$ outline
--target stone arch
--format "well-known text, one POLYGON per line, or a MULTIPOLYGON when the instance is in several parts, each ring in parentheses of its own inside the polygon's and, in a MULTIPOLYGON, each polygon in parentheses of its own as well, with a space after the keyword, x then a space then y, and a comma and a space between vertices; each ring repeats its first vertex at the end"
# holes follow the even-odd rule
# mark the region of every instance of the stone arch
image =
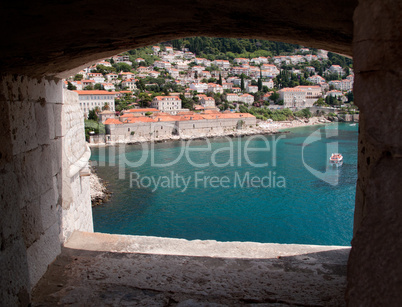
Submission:
POLYGON ((402 264, 400 260, 402 250, 400 202, 402 198, 401 189, 402 156, 400 86, 402 64, 398 52, 402 46, 402 23, 400 2, 387 0, 341 1, 273 1, 269 0, 243 1, 194 1, 189 3, 178 0, 170 1, 99 1, 91 0, 83 2, 74 0, 57 3, 12 3, 2 5, 2 29, 9 29, 3 37, 4 46, 0 52, 1 82, 0 106, 1 110, 0 153, 1 210, 2 214, 0 243, 2 256, 0 260, 1 281, 2 301, 11 303, 27 303, 33 286, 60 251, 58 239, 59 215, 51 210, 62 200, 62 180, 56 175, 64 168, 61 164, 63 154, 59 142, 64 128, 61 124, 61 111, 64 95, 58 78, 69 75, 71 70, 96 60, 130 49, 169 39, 196 35, 259 38, 295 43, 329 50, 354 57, 356 75, 355 88, 355 99, 361 110, 359 145, 359 177, 357 187, 354 235, 349 263, 347 300, 350 305, 368 305, 373 304, 398 305, 401 301, 402 264), (48 188, 36 183, 45 155, 52 164, 41 178, 48 188), (54 194, 50 205, 46 193, 54 194), (47 229, 36 229, 37 222, 47 229), (55 214, 54 220, 48 219, 50 213, 55 214), (38 265, 37 257, 45 259, 38 265))

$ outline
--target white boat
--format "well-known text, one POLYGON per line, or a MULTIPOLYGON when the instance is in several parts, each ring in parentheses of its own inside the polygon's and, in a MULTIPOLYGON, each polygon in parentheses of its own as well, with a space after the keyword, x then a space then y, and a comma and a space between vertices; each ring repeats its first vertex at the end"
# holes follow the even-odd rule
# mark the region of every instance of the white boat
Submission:
POLYGON ((343 163, 343 156, 339 153, 332 153, 332 154, 329 160, 330 160, 330 165, 332 165, 337 166, 337 167, 342 165, 343 163))

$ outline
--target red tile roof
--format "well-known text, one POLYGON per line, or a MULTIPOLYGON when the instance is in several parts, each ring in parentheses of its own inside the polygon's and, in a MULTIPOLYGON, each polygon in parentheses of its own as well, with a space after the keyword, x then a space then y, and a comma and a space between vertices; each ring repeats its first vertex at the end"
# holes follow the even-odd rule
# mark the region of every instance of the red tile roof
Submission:
POLYGON ((80 95, 114 95, 117 93, 115 92, 111 92, 103 90, 74 90, 74 92, 78 93, 80 95))
POLYGON ((134 113, 145 112, 158 112, 159 110, 155 108, 141 108, 139 109, 130 109, 124 112, 134 113))
POLYGON ((104 122, 105 125, 116 124, 123 124, 122 122, 117 119, 109 118, 104 122))

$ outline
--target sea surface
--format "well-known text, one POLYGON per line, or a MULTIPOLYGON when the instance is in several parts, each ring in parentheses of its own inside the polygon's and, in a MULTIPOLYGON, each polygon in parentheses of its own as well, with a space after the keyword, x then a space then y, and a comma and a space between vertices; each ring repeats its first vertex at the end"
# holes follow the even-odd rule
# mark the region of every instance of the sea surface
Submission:
POLYGON ((98 175, 108 182, 108 188, 114 193, 107 203, 93 208, 94 227, 96 232, 207 240, 228 241, 249 241, 267 243, 287 243, 349 246, 351 242, 357 173, 357 150, 358 126, 347 123, 332 124, 289 129, 290 133, 271 135, 250 136, 239 138, 220 138, 182 142, 172 141, 163 143, 92 148, 91 160, 96 164, 98 175), (344 164, 338 168, 327 164, 331 153, 337 151, 344 155, 344 164))

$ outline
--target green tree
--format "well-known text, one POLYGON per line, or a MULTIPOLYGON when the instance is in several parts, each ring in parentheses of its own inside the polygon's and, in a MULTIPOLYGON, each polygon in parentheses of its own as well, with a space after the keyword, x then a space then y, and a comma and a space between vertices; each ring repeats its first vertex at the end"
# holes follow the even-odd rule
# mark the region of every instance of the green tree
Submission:
POLYGON ((353 103, 354 101, 354 96, 353 91, 348 92, 346 95, 348 104, 349 103, 353 103))
POLYGON ((97 122, 98 120, 98 115, 97 115, 95 110, 93 109, 89 111, 88 114, 88 120, 92 120, 97 122))
POLYGON ((152 100, 151 96, 147 93, 145 93, 143 92, 138 95, 140 105, 142 106, 140 107, 148 107, 150 102, 152 101, 152 100))
POLYGON ((259 78, 258 79, 258 85, 257 83, 258 87, 258 91, 262 91, 263 89, 262 81, 261 77, 259 78))
POLYGON ((93 90, 93 86, 92 85, 88 85, 84 87, 83 90, 93 90))
POLYGON ((68 80, 68 84, 67 89, 70 90, 77 90, 76 86, 75 86, 70 82, 68 80))
POLYGON ((143 79, 141 78, 139 78, 139 79, 136 83, 137 88, 141 91, 144 91, 145 89, 145 83, 143 79))
POLYGON ((132 67, 126 63, 116 63, 118 64, 113 64, 113 66, 116 70, 118 72, 122 71, 125 72, 130 72, 132 67))
POLYGON ((222 85, 222 77, 220 72, 219 75, 218 84, 222 85))
POLYGON ((277 102, 280 96, 279 95, 277 92, 273 92, 275 93, 272 93, 270 97, 269 96, 270 100, 271 100, 275 103, 277 102))
POLYGON ((105 102, 104 107, 103 105, 102 110, 110 110, 110 108, 109 104, 105 102))
POLYGON ((327 106, 327 105, 324 99, 323 98, 319 98, 314 104, 316 106, 327 106))
POLYGON ((81 81, 83 79, 83 75, 81 74, 76 74, 74 77, 74 81, 81 81))
POLYGON ((85 130, 85 134, 87 142, 89 139, 90 132, 98 135, 101 134, 105 134, 106 132, 104 124, 103 124, 91 119, 92 120, 84 120, 85 130))
POLYGON ((104 88, 102 84, 98 83, 94 85, 94 89, 97 90, 104 90, 104 88))
POLYGON ((245 90, 244 75, 243 73, 241 76, 241 90, 244 91, 245 90))

